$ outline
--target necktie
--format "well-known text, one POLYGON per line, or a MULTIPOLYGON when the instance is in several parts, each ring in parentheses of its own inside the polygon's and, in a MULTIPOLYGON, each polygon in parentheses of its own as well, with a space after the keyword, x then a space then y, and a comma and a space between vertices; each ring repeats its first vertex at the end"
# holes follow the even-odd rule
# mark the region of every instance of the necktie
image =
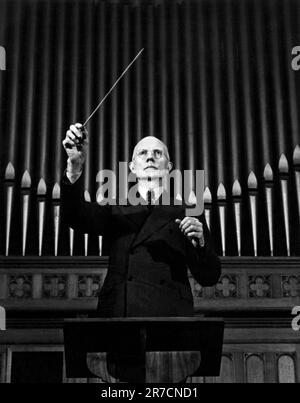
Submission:
POLYGON ((153 208, 154 197, 154 193, 153 190, 149 190, 147 193, 147 206, 149 211, 151 211, 153 208))

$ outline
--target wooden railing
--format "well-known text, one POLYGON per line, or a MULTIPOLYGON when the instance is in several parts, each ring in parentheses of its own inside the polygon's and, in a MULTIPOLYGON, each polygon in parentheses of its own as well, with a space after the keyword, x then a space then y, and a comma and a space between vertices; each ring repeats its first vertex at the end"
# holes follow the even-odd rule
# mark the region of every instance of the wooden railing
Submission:
MULTIPOLYGON (((52 310, 56 312, 91 312, 96 306, 98 294, 105 278, 108 261, 107 257, 80 257, 0 257, 0 305, 4 306, 8 311, 25 311, 34 310, 39 312, 52 310)), ((190 275, 190 282, 194 296, 195 314, 203 313, 235 315, 241 312, 273 312, 277 313, 290 311, 294 305, 300 305, 300 257, 277 258, 257 257, 222 257, 222 274, 217 284, 212 287, 201 287, 190 275)))

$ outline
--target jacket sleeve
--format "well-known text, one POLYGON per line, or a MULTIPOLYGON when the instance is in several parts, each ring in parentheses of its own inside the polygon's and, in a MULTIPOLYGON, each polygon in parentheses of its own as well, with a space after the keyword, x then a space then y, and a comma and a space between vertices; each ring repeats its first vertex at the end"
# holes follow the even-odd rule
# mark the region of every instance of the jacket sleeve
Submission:
MULTIPOLYGON (((151 254, 156 250, 157 258, 158 259, 163 257, 169 262, 175 266, 188 267, 192 275, 198 283, 204 286, 210 286, 216 284, 221 274, 221 263, 219 258, 214 251, 212 240, 205 220, 204 215, 196 217, 202 222, 203 226, 205 241, 205 246, 202 248, 196 247, 183 235, 174 219, 172 220, 158 232, 152 235, 150 240, 146 242, 147 247, 151 249, 151 254)), ((176 218, 184 218, 184 213, 177 214, 176 218)))
POLYGON ((198 283, 203 286, 211 286, 216 284, 221 274, 221 263, 219 258, 215 252, 213 247, 213 243, 203 214, 198 218, 203 225, 205 244, 204 248, 198 247, 194 247, 188 239, 186 243, 186 248, 187 264, 193 276, 198 283))
POLYGON ((85 233, 89 233, 99 235, 108 235, 111 225, 111 206, 107 205, 100 205, 96 202, 87 202, 84 200, 83 183, 82 176, 72 185, 65 173, 61 182, 61 197, 62 217, 65 223, 75 230, 78 230, 85 233))

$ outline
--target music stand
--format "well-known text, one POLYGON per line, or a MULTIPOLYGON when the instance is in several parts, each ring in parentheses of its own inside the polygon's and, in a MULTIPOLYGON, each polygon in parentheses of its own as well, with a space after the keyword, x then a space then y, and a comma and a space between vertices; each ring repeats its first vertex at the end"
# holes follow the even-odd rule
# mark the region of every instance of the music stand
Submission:
MULTIPOLYGON (((193 376, 218 376, 220 371, 224 326, 224 319, 216 318, 190 317, 175 317, 131 318, 81 318, 64 320, 64 335, 66 366, 67 377, 97 377, 87 368, 87 353, 98 352, 114 352, 114 354, 129 352, 141 354, 144 358, 147 351, 201 351, 201 362, 200 366, 193 376)), ((146 378, 145 367, 138 382, 144 382, 146 378)))

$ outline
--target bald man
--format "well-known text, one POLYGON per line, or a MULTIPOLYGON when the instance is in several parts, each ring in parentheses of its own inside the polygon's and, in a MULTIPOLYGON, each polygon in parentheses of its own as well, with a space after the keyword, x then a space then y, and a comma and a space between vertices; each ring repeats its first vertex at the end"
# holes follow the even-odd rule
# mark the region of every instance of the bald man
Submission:
MULTIPOLYGON (((136 176, 138 183, 138 190, 142 203, 135 205, 103 205, 85 202, 83 196, 82 171, 86 157, 87 137, 80 124, 70 126, 63 141, 63 145, 68 156, 67 167, 62 184, 62 209, 65 220, 74 229, 86 233, 101 235, 110 240, 110 251, 108 272, 100 292, 97 313, 99 317, 174 317, 193 316, 193 298, 188 277, 188 268, 197 282, 203 286, 213 286, 218 280, 221 272, 220 261, 212 247, 208 229, 203 216, 195 217, 185 217, 185 204, 179 205, 169 196, 170 203, 166 206, 159 202, 166 191, 164 181, 172 168, 167 147, 163 142, 152 136, 144 138, 135 146, 129 168, 136 176), (83 139, 83 144, 79 148, 77 143, 83 139)), ((118 367, 119 379, 134 381, 134 370, 131 377, 128 370, 118 367)), ((185 376, 190 375, 199 363, 185 370, 185 376)), ((174 377, 170 381, 178 381, 177 377, 185 377, 181 374, 174 377)))

